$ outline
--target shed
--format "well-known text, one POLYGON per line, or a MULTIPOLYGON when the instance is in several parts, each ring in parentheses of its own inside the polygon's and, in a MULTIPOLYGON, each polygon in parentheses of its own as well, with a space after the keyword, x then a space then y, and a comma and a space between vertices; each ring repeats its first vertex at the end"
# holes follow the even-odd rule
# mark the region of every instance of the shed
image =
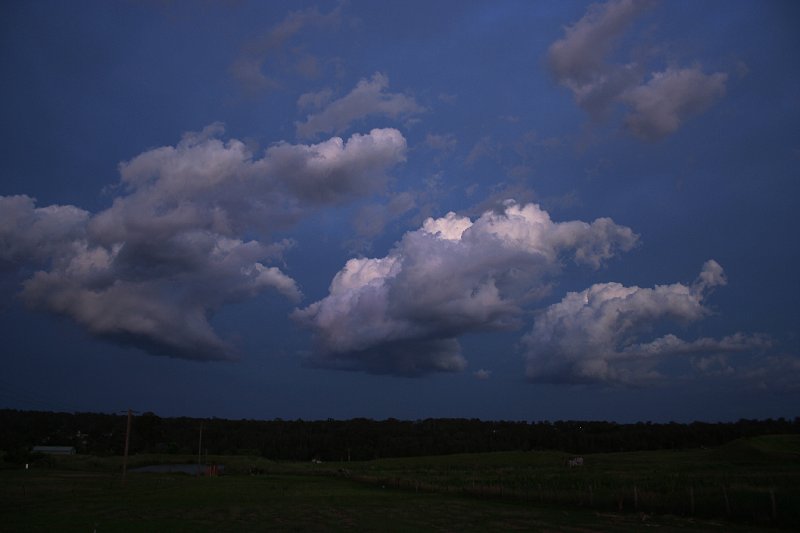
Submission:
POLYGON ((71 455, 76 453, 75 447, 71 446, 35 446, 31 449, 33 453, 40 453, 54 455, 71 455))

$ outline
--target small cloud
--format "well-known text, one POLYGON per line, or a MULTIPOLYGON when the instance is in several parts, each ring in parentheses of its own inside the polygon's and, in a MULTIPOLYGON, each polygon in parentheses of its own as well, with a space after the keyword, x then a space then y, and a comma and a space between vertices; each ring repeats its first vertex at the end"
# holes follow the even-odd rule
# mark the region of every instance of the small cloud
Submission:
POLYGON ((302 111, 305 110, 318 110, 322 108, 330 102, 333 94, 331 89, 326 88, 320 91, 311 93, 305 93, 298 98, 297 105, 298 109, 302 111))
POLYGON ((495 141, 489 136, 484 136, 475 143, 466 157, 465 163, 469 166, 473 165, 478 161, 482 159, 489 159, 499 161, 502 148, 502 146, 499 142, 495 141))
POLYGON ((314 77, 318 72, 317 58, 296 50, 287 50, 287 43, 298 33, 308 27, 319 28, 335 28, 340 26, 342 3, 329 13, 323 14, 316 7, 290 13, 284 20, 260 36, 247 42, 242 51, 230 67, 231 74, 240 84, 244 90, 250 93, 258 93, 265 90, 278 88, 280 84, 277 80, 267 77, 264 73, 264 64, 270 60, 288 52, 294 56, 293 69, 306 77, 314 77))
POLYGON ((486 380, 490 379, 492 372, 488 370, 482 369, 480 369, 476 371, 472 374, 479 380, 486 380))
MULTIPOLYGON (((304 122, 296 122, 297 135, 303 138, 310 138, 320 133, 338 133, 347 129, 352 122, 374 115, 385 116, 391 118, 407 118, 415 114, 424 112, 425 108, 419 105, 412 97, 399 93, 392 93, 386 92, 389 82, 388 77, 381 73, 377 72, 369 79, 361 79, 352 91, 342 98, 329 102, 317 113, 309 114, 304 122)), ((315 97, 306 97, 303 102, 314 101, 315 97)), ((325 92, 321 91, 318 95, 325 92)))
POLYGON ((667 69, 666 71, 653 73, 650 80, 646 83, 630 89, 621 96, 621 100, 631 106, 632 110, 625 119, 626 126, 639 138, 649 141, 657 141, 676 131, 685 120, 704 111, 725 94, 726 73, 704 74, 698 67, 683 69, 667 69))
POLYGON ((736 64, 736 72, 739 78, 742 79, 748 76, 750 72, 750 69, 746 62, 739 60, 736 64))
POLYGON ((451 105, 455 104, 456 103, 458 99, 458 94, 441 93, 438 95, 438 99, 444 103, 451 105))
POLYGON ((425 142, 429 148, 445 152, 451 152, 457 145, 457 138, 452 134, 434 134, 428 133, 425 142))
MULTIPOLYGON (((658 72, 651 72, 647 81, 643 82, 647 71, 646 66, 635 61, 623 64, 612 64, 607 61, 618 41, 640 14, 656 4, 648 0, 610 0, 605 3, 591 4, 586 13, 579 21, 565 29, 565 36, 550 46, 547 58, 550 71, 556 81, 571 91, 576 103, 596 120, 607 117, 612 106, 621 103, 631 108, 625 120, 628 130, 641 140, 657 141, 675 132, 689 117, 702 113, 715 101, 725 95, 726 73, 705 74, 698 67, 686 68, 671 68, 658 72)), ((746 68, 739 67, 740 77, 746 68)))
POLYGON ((619 39, 627 30, 638 15, 652 6, 653 2, 629 0, 611 0, 605 3, 591 4, 586 13, 579 21, 565 29, 565 36, 550 46, 547 59, 550 70, 556 81, 571 91, 577 103, 595 117, 600 117, 623 90, 637 83, 639 77, 634 67, 607 64, 606 60, 619 39))

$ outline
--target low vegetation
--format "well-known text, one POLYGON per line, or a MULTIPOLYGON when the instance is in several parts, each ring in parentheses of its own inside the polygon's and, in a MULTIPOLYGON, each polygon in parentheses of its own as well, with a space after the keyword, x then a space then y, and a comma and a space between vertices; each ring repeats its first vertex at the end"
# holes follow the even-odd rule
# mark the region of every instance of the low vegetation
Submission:
MULTIPOLYGON (((522 530, 577 531, 639 531, 646 526, 665 531, 756 531, 766 529, 797 529, 800 524, 800 435, 771 435, 736 440, 718 448, 585 454, 582 467, 565 466, 570 453, 549 451, 502 452, 336 462, 274 461, 255 456, 202 456, 202 462, 225 464, 225 477, 199 478, 178 474, 128 474, 124 484, 121 476, 122 458, 80 455, 39 457, 28 470, 7 462, 0 462, 0 508, 4 531, 324 531, 455 531, 522 530)), ((152 464, 197 462, 197 455, 145 454, 130 457, 128 468, 152 464)))

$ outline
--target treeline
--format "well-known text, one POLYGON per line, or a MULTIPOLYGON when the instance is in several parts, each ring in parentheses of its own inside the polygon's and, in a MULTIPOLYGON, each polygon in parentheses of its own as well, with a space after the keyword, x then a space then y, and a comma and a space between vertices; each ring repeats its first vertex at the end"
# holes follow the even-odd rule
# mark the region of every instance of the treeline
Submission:
MULTIPOLYGON (((133 417, 129 453, 197 454, 200 444, 202 427, 202 453, 216 455, 259 455, 272 460, 306 460, 317 459, 325 461, 360 460, 377 458, 519 450, 560 450, 572 453, 583 453, 692 448, 717 446, 738 438, 769 434, 800 433, 800 417, 793 419, 742 420, 725 423, 644 423, 626 424, 592 421, 523 422, 468 419, 429 419, 413 421, 364 419, 312 421, 275 419, 266 421, 186 418, 163 418, 148 412, 133 417)), ((38 445, 74 446, 78 453, 97 455, 119 455, 123 453, 126 428, 126 415, 91 413, 62 413, 12 410, 0 410, 0 448, 9 458, 38 445)))

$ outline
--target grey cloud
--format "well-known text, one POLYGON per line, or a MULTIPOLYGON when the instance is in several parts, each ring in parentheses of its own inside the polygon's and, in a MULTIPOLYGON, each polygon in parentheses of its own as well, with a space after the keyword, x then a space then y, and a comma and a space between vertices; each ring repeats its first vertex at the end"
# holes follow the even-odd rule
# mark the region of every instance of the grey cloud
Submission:
MULTIPOLYGON (((387 93, 388 79, 384 74, 374 73, 371 79, 361 79, 352 91, 343 97, 329 103, 317 113, 308 115, 305 122, 296 122, 297 135, 303 138, 311 138, 320 133, 338 133, 347 129, 351 123, 372 115, 378 115, 393 118, 405 117, 425 111, 413 98, 399 93, 387 93)), ((315 100, 311 95, 303 99, 303 103, 315 100)))
POLYGON ((473 374, 477 379, 482 380, 486 380, 490 379, 491 375, 492 372, 488 370, 482 369, 476 370, 473 374))
POLYGON ((353 134, 347 142, 338 137, 311 146, 282 143, 267 149, 270 170, 298 199, 314 204, 339 202, 355 194, 362 195, 381 189, 385 184, 385 169, 405 160, 406 141, 400 132, 394 129, 374 129, 367 135, 353 134))
POLYGON ((310 109, 317 110, 321 109, 331 101, 333 94, 333 90, 327 88, 320 91, 312 93, 305 93, 298 98, 297 104, 298 110, 305 110, 310 109))
POLYGON ((337 370, 360 371, 372 374, 388 374, 405 377, 417 377, 436 372, 457 372, 465 369, 468 364, 461 354, 460 344, 453 338, 441 339, 411 338, 391 340, 362 349, 340 353, 336 357, 314 358, 308 361, 312 366, 337 370))
POLYGON ((0 196, 0 259, 12 263, 33 261, 42 262, 69 252, 75 241, 83 238, 90 213, 73 206, 50 206, 38 209, 33 198, 23 195, 15 196, 0 196))
POLYGON ((703 301, 709 290, 726 282, 720 265, 711 259, 706 262, 697 280, 690 286, 682 284, 658 285, 653 288, 626 287, 618 283, 596 284, 583 291, 569 293, 559 302, 548 307, 537 316, 533 329, 523 339, 527 375, 531 380, 541 382, 637 384, 660 377, 656 367, 665 358, 675 356, 697 356, 746 351, 763 348, 765 341, 761 338, 738 334, 721 339, 703 338, 692 341, 685 341, 671 333, 647 342, 638 342, 639 338, 655 327, 666 322, 690 323, 701 320, 710 313, 703 301))
POLYGON ((432 134, 430 133, 426 135, 425 144, 432 149, 444 152, 450 152, 454 150, 457 145, 457 140, 453 134, 432 134))
POLYGON ((622 100, 630 105, 633 109, 625 119, 626 126, 637 136, 648 141, 656 141, 676 131, 687 118, 700 113, 725 94, 725 84, 728 76, 724 73, 704 74, 698 67, 682 69, 667 69, 666 71, 653 73, 651 79, 645 84, 630 89, 622 96, 622 100))
POLYGON ((604 4, 592 4, 583 18, 570 27, 565 28, 565 36, 551 45, 548 51, 548 64, 553 75, 558 82, 571 90, 578 104, 595 115, 602 113, 615 98, 626 88, 638 82, 639 76, 633 66, 610 65, 606 61, 615 44, 639 14, 651 6, 654 2, 635 0, 612 0, 604 4))
MULTIPOLYGON (((264 65, 270 58, 285 53, 286 43, 295 35, 307 27, 318 28, 335 28, 341 23, 341 4, 327 14, 320 13, 316 7, 305 10, 290 13, 283 21, 257 38, 250 41, 245 45, 241 54, 230 67, 231 73, 246 91, 254 93, 269 89, 274 89, 280 86, 278 81, 267 76, 264 72, 264 65)), ((295 71, 314 73, 314 69, 309 70, 309 62, 316 64, 316 60, 307 54, 296 58, 295 71)))
POLYGON ((395 130, 374 130, 367 135, 355 135, 346 142, 337 138, 315 145, 277 145, 267 150, 262 158, 255 157, 240 140, 221 140, 222 126, 213 125, 198 133, 186 134, 177 145, 152 149, 119 166, 124 195, 115 198, 111 207, 94 215, 72 206, 35 207, 33 199, 22 196, 0 198, 0 259, 19 264, 34 261, 46 267, 24 282, 22 297, 32 307, 68 316, 95 335, 144 348, 154 354, 201 360, 234 358, 236 350, 216 334, 208 320, 221 307, 272 289, 296 303, 302 296, 294 280, 271 263, 279 260, 292 241, 268 242, 270 231, 296 220, 314 207, 354 198, 381 187, 387 167, 404 160, 405 139, 395 130))
POLYGON ((608 59, 618 41, 641 13, 653 6, 654 2, 647 0, 611 0, 603 4, 592 4, 582 18, 572 26, 565 28, 565 36, 551 45, 547 55, 549 69, 557 82, 571 91, 577 104, 597 120, 605 116, 612 105, 622 103, 631 109, 625 119, 626 126, 635 136, 648 141, 657 141, 676 131, 686 119, 702 112, 725 93, 726 73, 705 74, 698 67, 686 68, 669 68, 664 71, 650 73, 649 81, 643 82, 647 71, 646 66, 635 61, 624 64, 609 63, 608 59))
POLYGON ((393 220, 414 208, 416 204, 414 196, 408 192, 404 192, 393 195, 386 204, 370 204, 361 208, 358 213, 353 222, 354 227, 359 236, 371 238, 380 234, 388 223, 393 220))
POLYGON ((744 368, 737 370, 735 375, 742 387, 758 390, 765 390, 773 392, 795 392, 800 391, 800 358, 795 354, 779 354, 764 357, 752 362, 744 368))
POLYGON ((332 281, 327 297, 293 313, 294 319, 314 332, 315 352, 310 361, 321 366, 340 367, 344 360, 348 369, 408 375, 397 370, 410 355, 403 351, 410 345, 418 350, 414 355, 416 373, 462 369, 463 361, 458 350, 457 337, 467 332, 517 328, 523 304, 541 297, 547 288, 545 280, 559 272, 563 260, 570 257, 576 262, 596 266, 619 250, 629 250, 638 238, 630 229, 603 218, 592 223, 576 222, 556 223, 535 204, 521 206, 509 201, 501 212, 486 212, 475 221, 451 213, 439 219, 428 218, 420 229, 407 233, 386 257, 374 259, 351 259, 332 281), (423 346, 431 346, 431 352, 422 351, 423 346))
MULTIPOLYGON (((233 347, 219 338, 207 320, 222 305, 253 296, 270 287, 296 302, 301 296, 293 280, 275 267, 268 267, 257 260, 268 254, 259 243, 229 239, 205 232, 192 235, 182 234, 171 240, 193 240, 185 245, 190 257, 161 256, 148 263, 141 261, 136 264, 122 253, 128 244, 120 245, 109 251, 101 247, 88 247, 72 257, 65 268, 37 273, 24 283, 23 298, 33 307, 68 316, 94 334, 140 346, 156 354, 200 360, 234 358, 233 347)), ((161 243, 162 249, 167 249, 171 243, 161 243)))

